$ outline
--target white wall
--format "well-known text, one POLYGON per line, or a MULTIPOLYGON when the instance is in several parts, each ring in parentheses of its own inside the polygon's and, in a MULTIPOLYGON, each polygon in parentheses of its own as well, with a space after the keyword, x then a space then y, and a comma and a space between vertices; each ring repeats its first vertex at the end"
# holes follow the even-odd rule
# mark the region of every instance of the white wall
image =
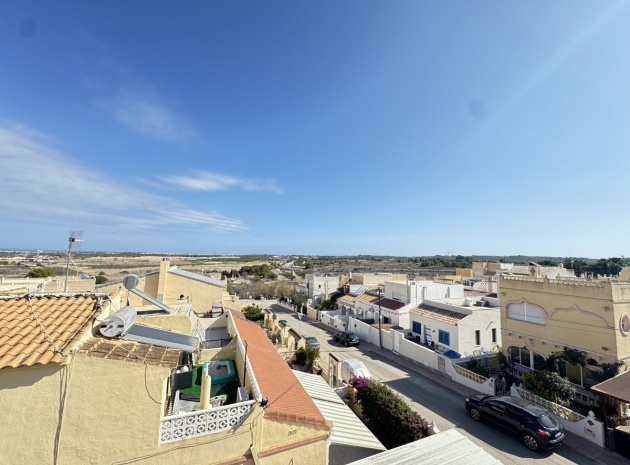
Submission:
MULTIPOLYGON (((448 324, 444 322, 440 322, 412 312, 410 315, 410 328, 412 328, 414 320, 422 325, 421 343, 426 343, 425 336, 425 326, 429 326, 432 332, 433 342, 437 345, 439 345, 445 348, 445 350, 451 349, 456 351, 463 355, 459 348, 459 344, 458 340, 459 334, 458 326, 448 324), (439 342, 439 330, 441 330, 449 332, 450 338, 450 344, 447 346, 439 342)), ((415 335, 418 333, 412 333, 415 335)))
POLYGON ((431 281, 411 281, 407 282, 401 281, 385 281, 384 296, 392 299, 401 301, 405 303, 411 303, 416 306, 422 304, 425 299, 464 298, 464 286, 461 284, 448 284, 431 281))
POLYGON ((308 275, 308 298, 313 299, 313 304, 319 303, 326 298, 326 293, 330 298, 330 295, 336 292, 339 287, 339 275, 308 275))
POLYGON ((459 343, 460 353, 463 357, 466 353, 472 354, 474 350, 479 350, 483 348, 490 350, 495 345, 501 345, 501 331, 500 308, 493 308, 484 307, 473 310, 472 314, 461 320, 458 324, 459 343), (480 330, 480 345, 475 345, 475 331, 480 330), (492 329, 494 328, 496 332, 497 342, 492 344, 492 329))

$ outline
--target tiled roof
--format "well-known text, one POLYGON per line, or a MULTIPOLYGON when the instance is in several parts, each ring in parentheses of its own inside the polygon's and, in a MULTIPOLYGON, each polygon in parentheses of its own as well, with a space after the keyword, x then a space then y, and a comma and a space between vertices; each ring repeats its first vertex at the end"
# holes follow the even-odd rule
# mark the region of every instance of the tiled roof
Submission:
POLYGON ((419 307, 411 310, 411 313, 421 315, 440 322, 446 323, 452 325, 457 325, 457 323, 468 315, 453 311, 440 308, 434 307, 427 305, 420 305, 419 307))
POLYGON ((380 301, 380 306, 387 309, 392 310, 397 310, 405 306, 405 303, 395 300, 387 298, 382 298, 380 301))
POLYGON ((265 417, 310 424, 332 426, 324 417, 297 379, 295 375, 284 359, 278 352, 257 323, 242 319, 234 318, 234 322, 240 338, 247 346, 247 355, 259 386, 262 396, 269 400, 265 411, 265 417))
POLYGON ((344 295, 344 296, 339 298, 338 301, 339 302, 344 301, 352 303, 352 301, 353 303, 356 299, 357 298, 351 295, 344 295))
POLYGON ((368 294, 361 294, 357 296, 356 295, 356 300, 361 300, 367 302, 374 302, 378 301, 378 298, 379 297, 368 294))
POLYGON ((70 349, 89 326, 93 317, 99 312, 99 296, 92 294, 84 295, 28 295, 16 297, 0 298, 0 369, 7 367, 31 366, 36 364, 63 363, 68 355, 64 352, 70 349))
POLYGON ((83 354, 93 357, 136 363, 144 363, 151 365, 174 368, 178 366, 181 351, 148 344, 118 340, 112 340, 94 337, 81 346, 78 351, 79 354, 83 354))

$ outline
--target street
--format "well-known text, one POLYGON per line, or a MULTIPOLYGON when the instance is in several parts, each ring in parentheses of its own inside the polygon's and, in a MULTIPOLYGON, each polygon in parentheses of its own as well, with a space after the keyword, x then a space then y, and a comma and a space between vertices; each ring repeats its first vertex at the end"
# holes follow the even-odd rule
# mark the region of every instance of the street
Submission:
POLYGON ((363 342, 357 347, 346 347, 333 341, 334 330, 322 324, 303 318, 300 323, 295 313, 273 304, 271 310, 286 319, 289 325, 297 331, 299 326, 304 336, 315 336, 320 344, 320 357, 324 365, 327 365, 328 354, 333 352, 341 359, 355 358, 363 361, 372 374, 373 378, 387 385, 405 399, 411 407, 427 419, 435 421, 438 429, 442 431, 454 428, 506 465, 513 464, 528 464, 542 461, 552 464, 573 464, 592 465, 596 462, 562 446, 554 450, 537 453, 528 450, 522 443, 519 437, 490 424, 476 422, 470 418, 464 406, 464 398, 448 389, 404 366, 383 357, 378 353, 378 348, 363 342))

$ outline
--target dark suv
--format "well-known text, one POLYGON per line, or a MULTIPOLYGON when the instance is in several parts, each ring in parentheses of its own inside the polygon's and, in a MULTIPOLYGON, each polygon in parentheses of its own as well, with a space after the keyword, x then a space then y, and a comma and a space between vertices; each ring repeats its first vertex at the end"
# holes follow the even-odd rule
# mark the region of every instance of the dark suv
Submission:
POLYGON ((351 345, 359 345, 360 340, 357 334, 353 332, 342 332, 344 331, 334 334, 334 340, 344 344, 347 347, 351 345))
POLYGON ((507 396, 494 396, 474 395, 466 398, 466 408, 475 421, 489 420, 520 435, 526 447, 533 451, 538 451, 543 448, 552 448, 560 445, 565 439, 560 423, 550 416, 550 412, 545 409, 520 398, 507 396))

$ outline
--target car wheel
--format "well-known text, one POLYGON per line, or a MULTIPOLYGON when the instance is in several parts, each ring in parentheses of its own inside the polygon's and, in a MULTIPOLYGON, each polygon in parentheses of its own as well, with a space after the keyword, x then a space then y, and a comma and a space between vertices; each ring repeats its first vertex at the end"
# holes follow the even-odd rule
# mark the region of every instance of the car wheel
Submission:
POLYGON ((531 450, 535 452, 539 451, 540 447, 538 440, 533 436, 530 434, 525 434, 523 437, 523 441, 526 447, 531 450))
POLYGON ((481 421, 481 413, 474 407, 470 409, 469 413, 473 420, 477 421, 481 421))
POLYGON ((348 347, 349 345, 349 344, 346 340, 344 344, 345 344, 345 347, 348 347))

